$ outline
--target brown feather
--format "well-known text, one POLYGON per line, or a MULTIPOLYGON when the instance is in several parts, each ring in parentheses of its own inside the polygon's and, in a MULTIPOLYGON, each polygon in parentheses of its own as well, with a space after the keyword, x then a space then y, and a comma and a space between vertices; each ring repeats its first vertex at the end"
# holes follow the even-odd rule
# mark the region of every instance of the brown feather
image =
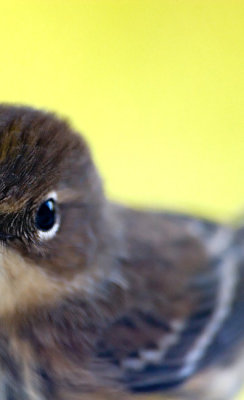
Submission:
MULTIPOLYGON (((219 228, 193 219, 154 212, 134 210, 111 203, 105 198, 101 182, 84 139, 72 130, 67 122, 52 114, 27 108, 2 105, 0 109, 0 233, 3 241, 0 253, 0 356, 2 375, 0 382, 0 400, 52 400, 131 399, 129 379, 134 376, 135 382, 143 380, 143 373, 136 370, 129 374, 126 367, 143 362, 142 369, 146 371, 145 359, 159 355, 162 359, 167 350, 172 348, 178 355, 177 362, 182 362, 204 330, 214 314, 221 273, 217 257, 212 255, 206 244, 209 237, 219 228), (49 192, 56 192, 60 224, 57 233, 50 240, 41 240, 35 225, 35 216, 38 208, 49 192), (198 224, 203 225, 207 231, 207 239, 196 232, 198 224), (189 344, 189 334, 192 340, 189 344)), ((165 399, 186 398, 184 390, 188 383, 165 394, 165 399)), ((172 352, 172 357, 166 358, 169 370, 174 367, 175 356, 172 352)), ((199 400, 222 399, 199 394, 199 400)), ((215 332, 208 338, 221 341, 215 332)), ((197 384, 188 382, 193 394, 197 384)), ((175 374, 181 372, 181 364, 175 366, 175 374)), ((161 378, 167 377, 168 371, 163 370, 161 378)), ((224 226, 221 230, 226 237, 226 231, 224 226)))

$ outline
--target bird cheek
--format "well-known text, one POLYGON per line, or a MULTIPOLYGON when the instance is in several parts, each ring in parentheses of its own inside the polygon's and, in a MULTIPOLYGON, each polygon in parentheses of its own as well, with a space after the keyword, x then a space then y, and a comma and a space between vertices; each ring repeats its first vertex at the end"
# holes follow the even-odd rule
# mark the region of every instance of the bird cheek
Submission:
POLYGON ((61 278, 59 280, 55 279, 42 268, 38 265, 32 263, 13 250, 8 249, 4 249, 4 253, 0 253, 0 281, 0 291, 1 295, 0 310, 0 317, 8 315, 14 314, 18 311, 23 312, 33 308, 48 304, 52 304, 62 297, 64 293, 66 281, 61 278))

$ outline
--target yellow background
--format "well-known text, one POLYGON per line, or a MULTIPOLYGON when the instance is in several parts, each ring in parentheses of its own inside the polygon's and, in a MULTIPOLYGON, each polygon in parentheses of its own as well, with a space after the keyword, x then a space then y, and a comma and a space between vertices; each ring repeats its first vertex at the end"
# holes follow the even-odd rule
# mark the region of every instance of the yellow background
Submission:
POLYGON ((107 191, 110 197, 133 204, 145 204, 196 212, 220 219, 228 219, 242 212, 244 202, 244 2, 232 0, 124 0, 38 0, 0 1, 0 101, 24 103, 52 110, 68 117, 79 130, 83 132, 92 146, 94 156, 105 181, 107 191))

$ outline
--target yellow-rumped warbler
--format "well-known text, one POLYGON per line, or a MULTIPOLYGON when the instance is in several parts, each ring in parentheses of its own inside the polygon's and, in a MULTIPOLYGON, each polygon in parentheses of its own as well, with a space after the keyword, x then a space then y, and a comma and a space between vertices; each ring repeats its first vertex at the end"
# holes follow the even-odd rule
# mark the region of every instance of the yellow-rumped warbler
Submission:
POLYGON ((84 139, 72 131, 67 123, 52 114, 27 108, 2 105, 0 109, 0 238, 1 242, 0 261, 0 400, 39 400, 136 399, 143 394, 159 396, 166 399, 219 400, 231 399, 244 379, 244 318, 242 314, 244 306, 244 229, 222 225, 206 220, 173 213, 134 210, 109 202, 104 195, 101 182, 84 139))

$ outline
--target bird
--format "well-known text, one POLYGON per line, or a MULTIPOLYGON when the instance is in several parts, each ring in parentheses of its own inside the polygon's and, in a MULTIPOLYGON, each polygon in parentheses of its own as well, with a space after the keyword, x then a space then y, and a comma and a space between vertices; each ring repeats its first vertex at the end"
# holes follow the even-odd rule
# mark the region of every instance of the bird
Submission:
POLYGON ((93 160, 90 149, 84 137, 71 126, 68 120, 53 113, 22 105, 0 104, 0 379, 0 400, 125 400, 152 399, 175 400, 231 400, 238 393, 244 378, 244 229, 242 223, 236 224, 218 223, 207 218, 164 210, 134 208, 113 202, 107 198, 102 180, 93 160))

